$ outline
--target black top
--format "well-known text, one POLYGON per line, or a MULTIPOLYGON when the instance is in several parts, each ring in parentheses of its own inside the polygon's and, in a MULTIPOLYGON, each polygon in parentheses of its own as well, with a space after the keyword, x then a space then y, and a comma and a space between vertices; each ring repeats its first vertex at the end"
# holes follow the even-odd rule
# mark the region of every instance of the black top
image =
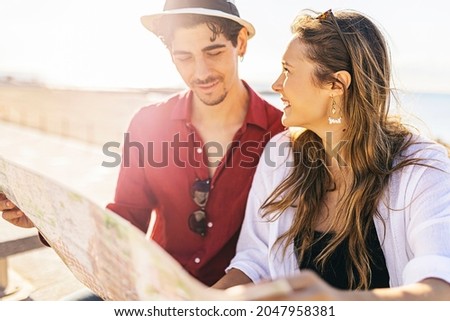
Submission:
MULTIPOLYGON (((314 241, 311 247, 306 251, 303 259, 299 265, 300 269, 309 269, 314 271, 320 275, 328 284, 340 289, 351 289, 347 273, 346 264, 346 259, 348 258, 347 241, 342 242, 336 249, 336 250, 327 260, 323 271, 316 264, 314 260, 330 241, 333 234, 314 231, 314 241)), ((389 276, 386 265, 385 258, 380 245, 374 224, 373 223, 366 241, 367 246, 370 250, 371 259, 370 266, 372 273, 372 277, 369 284, 369 289, 380 288, 385 288, 389 287, 389 276)), ((356 283, 360 282, 355 267, 351 267, 355 274, 356 283)), ((295 248, 299 247, 300 241, 297 236, 294 241, 295 248)))

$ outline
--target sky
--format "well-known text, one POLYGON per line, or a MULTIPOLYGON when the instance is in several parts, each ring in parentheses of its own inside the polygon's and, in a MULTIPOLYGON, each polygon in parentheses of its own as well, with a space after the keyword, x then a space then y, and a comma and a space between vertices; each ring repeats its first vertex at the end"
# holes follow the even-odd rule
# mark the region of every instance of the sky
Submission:
MULTIPOLYGON (((173 65, 167 50, 158 39, 140 24, 140 16, 160 11, 165 0, 0 0, 0 79, 9 76, 26 80, 33 79, 55 87, 89 87, 99 89, 181 87, 185 86, 173 65)), ((256 36, 249 41, 248 51, 240 67, 240 76, 260 90, 269 90, 281 69, 281 57, 291 36, 290 25, 297 14, 303 9, 312 9, 318 11, 345 9, 357 10, 369 16, 380 26, 387 38, 391 50, 396 87, 409 92, 450 93, 450 45, 449 2, 445 0, 374 1, 352 0, 318 1, 306 0, 235 0, 242 18, 252 22, 256 29, 256 36)))

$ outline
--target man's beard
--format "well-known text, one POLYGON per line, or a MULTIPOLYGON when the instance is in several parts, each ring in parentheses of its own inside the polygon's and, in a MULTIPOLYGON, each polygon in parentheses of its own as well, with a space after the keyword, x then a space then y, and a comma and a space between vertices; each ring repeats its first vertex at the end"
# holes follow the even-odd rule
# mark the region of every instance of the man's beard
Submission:
POLYGON ((198 95, 197 96, 200 101, 206 105, 210 106, 214 106, 219 104, 223 102, 225 99, 228 93, 226 92, 225 91, 222 95, 216 98, 212 98, 208 99, 208 97, 205 98, 198 95))
MULTIPOLYGON (((219 104, 223 102, 227 96, 228 92, 224 90, 224 92, 218 97, 209 97, 209 95, 201 95, 200 93, 196 93, 197 98, 203 103, 208 106, 214 106, 219 104)), ((223 79, 219 77, 208 77, 207 79, 203 80, 197 80, 192 83, 194 89, 196 85, 206 85, 214 82, 219 81, 219 83, 223 83, 223 79)))

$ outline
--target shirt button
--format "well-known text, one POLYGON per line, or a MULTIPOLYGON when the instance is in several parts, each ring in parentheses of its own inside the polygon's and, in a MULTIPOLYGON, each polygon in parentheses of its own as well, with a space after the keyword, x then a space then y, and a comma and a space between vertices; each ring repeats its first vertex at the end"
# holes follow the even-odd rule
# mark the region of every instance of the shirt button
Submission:
POLYGON ((194 261, 196 264, 200 263, 200 258, 195 258, 194 261))
POLYGON ((212 222, 208 222, 207 226, 210 228, 214 225, 213 224, 212 222))
POLYGON ((196 149, 197 153, 200 154, 203 152, 202 147, 201 149, 200 147, 196 149))

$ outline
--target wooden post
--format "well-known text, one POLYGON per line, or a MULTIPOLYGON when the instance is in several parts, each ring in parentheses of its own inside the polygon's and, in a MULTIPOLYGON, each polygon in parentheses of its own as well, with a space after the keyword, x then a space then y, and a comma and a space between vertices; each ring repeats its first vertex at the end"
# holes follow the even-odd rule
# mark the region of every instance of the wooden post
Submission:
POLYGON ((7 263, 7 259, 3 257, 0 257, 0 298, 4 292, 5 291, 8 284, 8 276, 7 263))

